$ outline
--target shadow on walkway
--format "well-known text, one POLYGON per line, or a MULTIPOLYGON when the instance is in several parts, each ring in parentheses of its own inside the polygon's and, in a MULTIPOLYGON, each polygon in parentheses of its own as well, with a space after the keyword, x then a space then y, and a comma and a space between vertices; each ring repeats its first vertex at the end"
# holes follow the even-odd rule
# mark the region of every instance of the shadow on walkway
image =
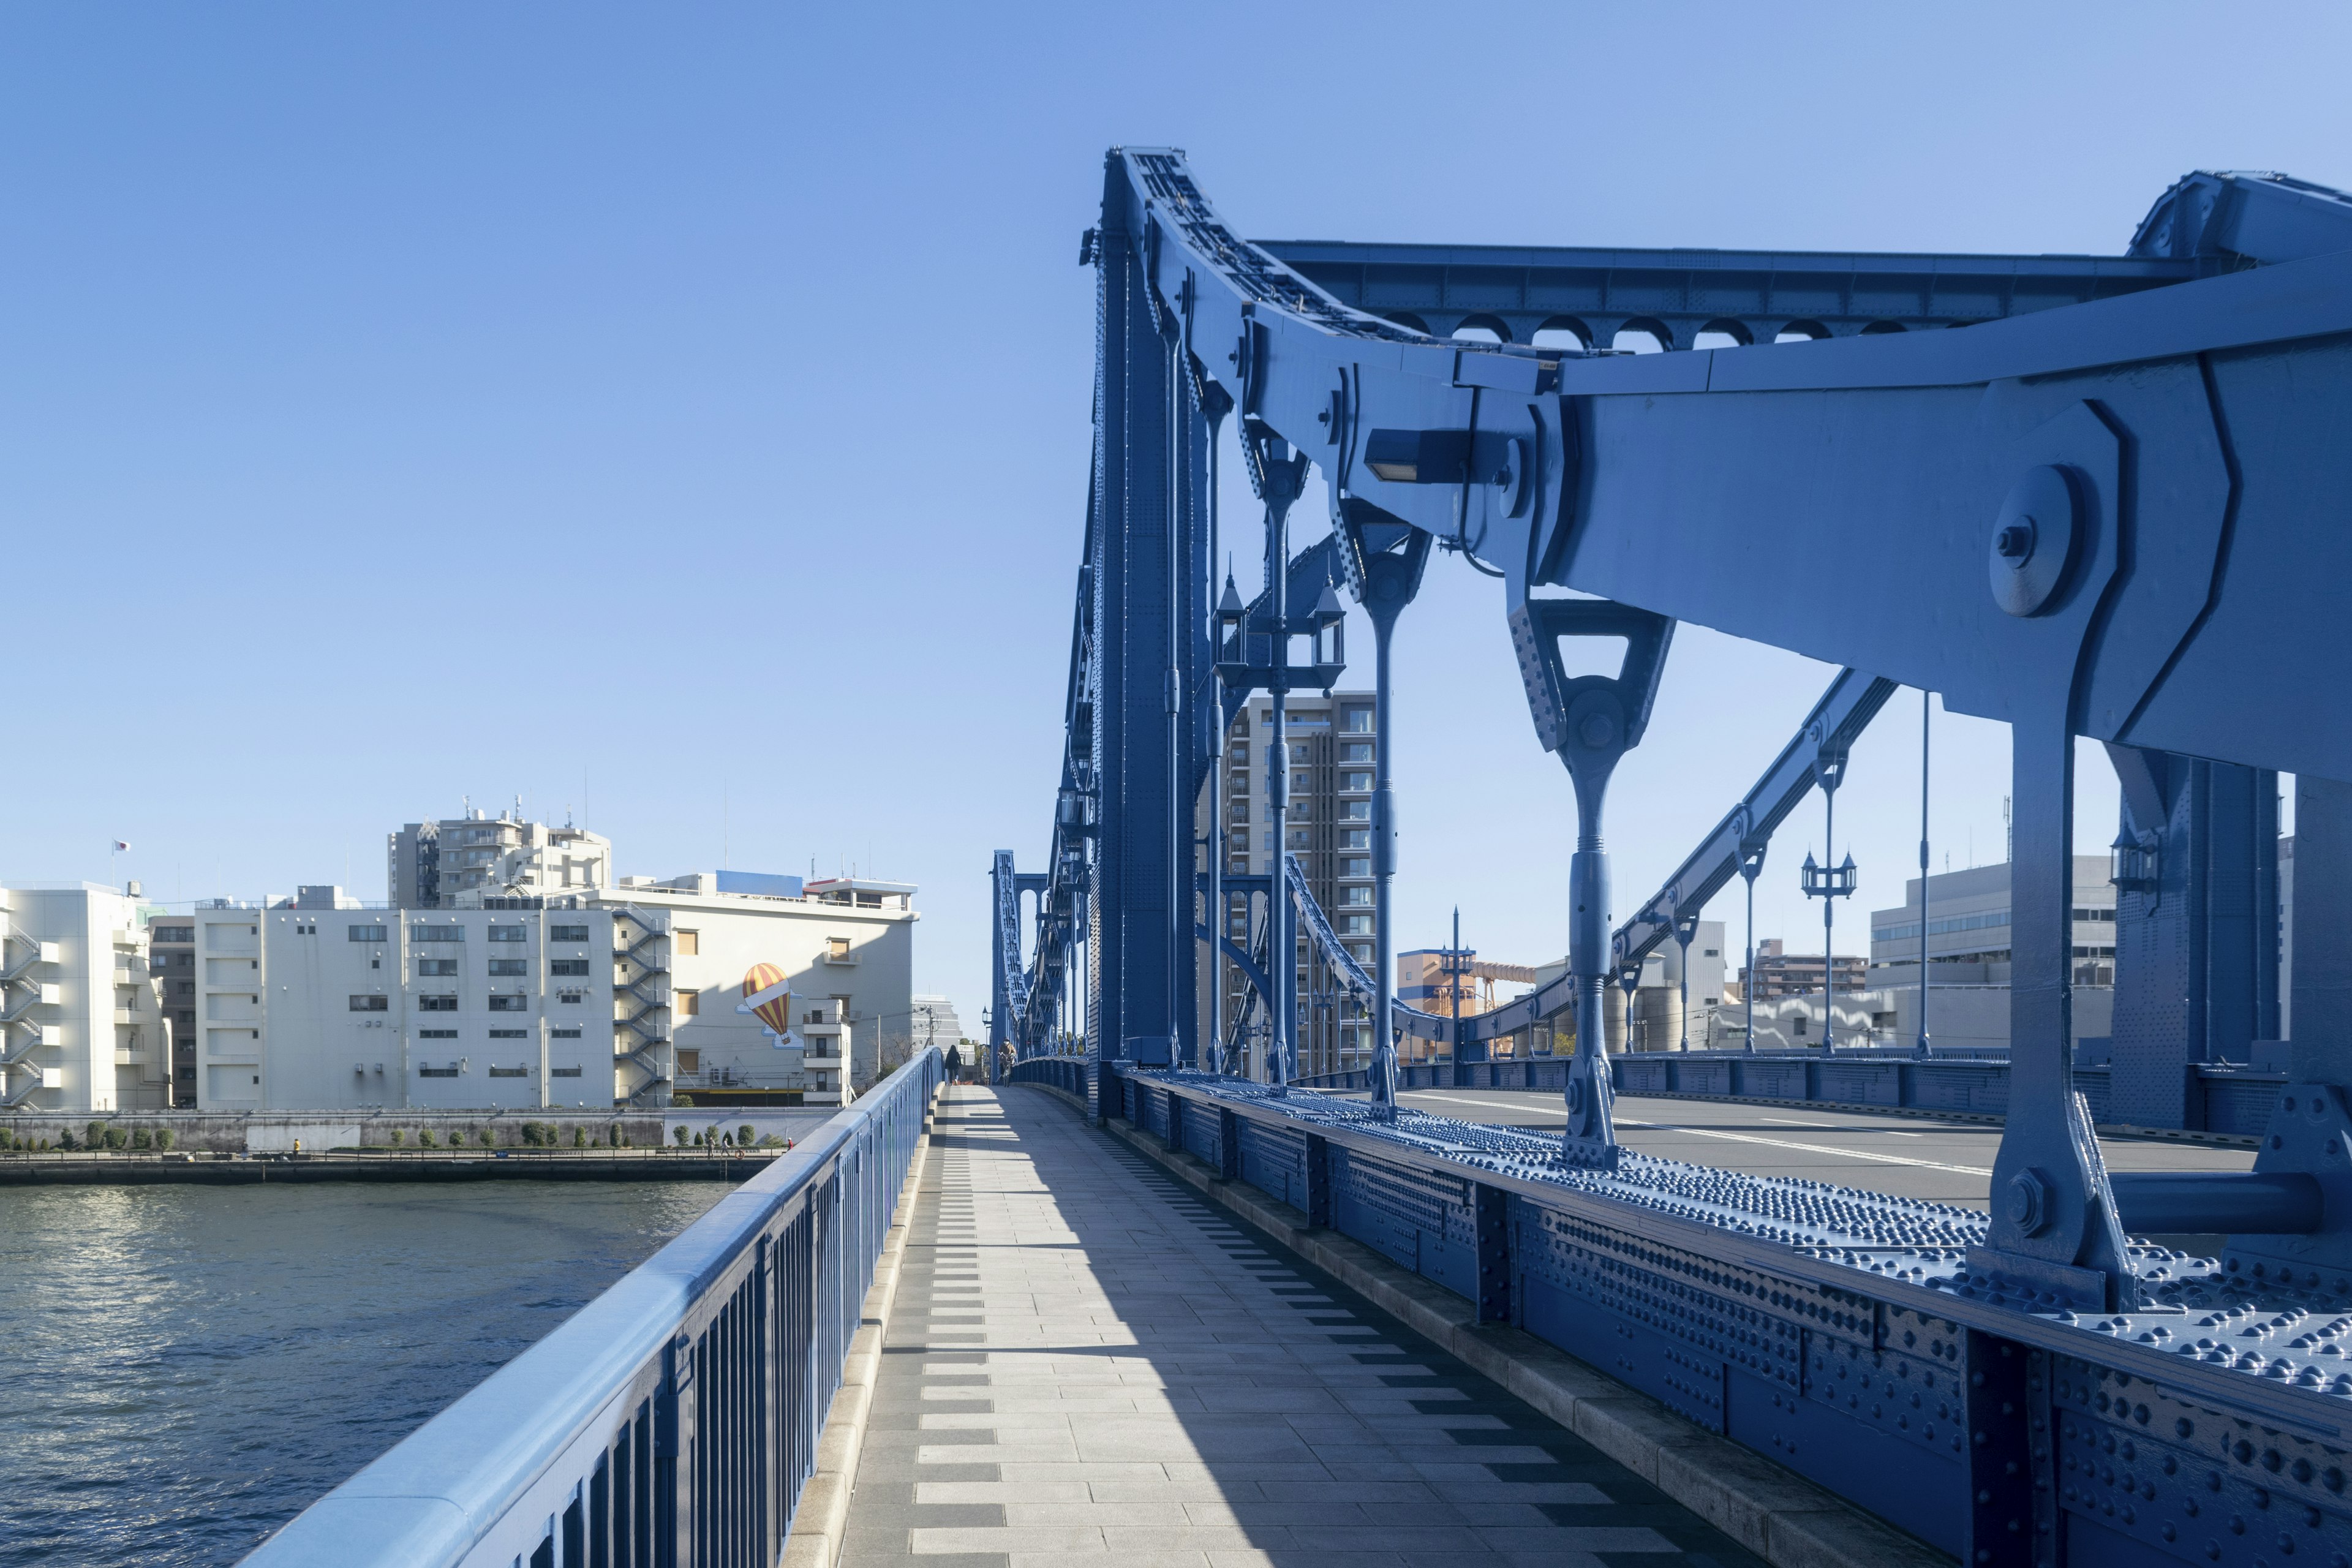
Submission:
POLYGON ((1569 1432, 1221 1213, 1043 1092, 963 1087, 945 1101, 915 1211, 842 1561, 849 1568, 884 1564, 1234 1568, 1398 1568, 1467 1564, 1760 1568, 1760 1561, 1569 1432))

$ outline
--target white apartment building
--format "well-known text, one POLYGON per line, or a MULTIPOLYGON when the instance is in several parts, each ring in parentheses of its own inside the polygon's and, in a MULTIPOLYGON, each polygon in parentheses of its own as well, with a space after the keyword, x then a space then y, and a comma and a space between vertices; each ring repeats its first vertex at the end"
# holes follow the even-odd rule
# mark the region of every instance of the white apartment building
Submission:
POLYGON ((912 886, 852 879, 803 885, 798 879, 709 872, 549 898, 479 896, 482 907, 410 910, 362 905, 336 887, 304 887, 294 900, 201 905, 194 913, 196 1104, 205 1110, 608 1108, 615 1103, 666 1104, 681 1093, 707 1105, 841 1104, 911 1048, 912 886), (750 973, 765 963, 785 973, 792 989, 792 1037, 782 1041, 739 1007, 750 973))
POLYGON ((612 847, 605 837, 568 824, 559 826, 523 819, 518 808, 493 818, 470 805, 460 818, 408 824, 387 837, 387 887, 390 904, 405 909, 496 907, 491 901, 504 898, 541 898, 589 894, 612 886, 612 847))
MULTIPOLYGON (((202 1037, 197 1065, 201 1109, 226 1110, 342 1109, 609 1109, 622 1094, 614 1081, 642 1052, 630 1028, 630 985, 643 970, 659 975, 658 940, 613 911, 577 909, 405 910, 365 907, 333 888, 305 888, 298 898, 265 907, 215 906, 195 910, 202 1037)), ((657 1054, 640 1076, 655 1079, 664 1065, 657 1054)))
POLYGON ((0 887, 0 1109, 102 1113, 121 1110, 168 1109, 171 1103, 171 1052, 159 987, 149 971, 147 925, 156 910, 143 902, 135 881, 121 891, 100 885, 77 882, 0 887))

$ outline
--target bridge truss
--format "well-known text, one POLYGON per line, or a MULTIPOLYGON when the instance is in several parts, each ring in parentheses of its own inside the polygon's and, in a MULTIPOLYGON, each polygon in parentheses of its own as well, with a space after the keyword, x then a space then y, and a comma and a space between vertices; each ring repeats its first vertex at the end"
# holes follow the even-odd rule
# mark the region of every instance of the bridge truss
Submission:
MULTIPOLYGON (((1607 1319, 1658 1345, 1618 1366, 1638 1384, 1977 1562, 2274 1561, 2295 1549, 2352 1554, 2344 1495, 2352 1303, 2352 643, 2337 626, 2352 556, 2352 198, 2275 174, 2192 174, 2162 195, 2121 257, 1897 256, 1287 244, 1240 239, 1173 150, 1117 149, 1108 157, 1101 220, 1081 246, 1098 289, 1095 438, 1048 866, 1025 874, 999 854, 992 1066, 1048 1058, 1098 1113, 1220 1127, 1223 1150, 1278 1131, 1300 1151, 1303 1193, 1388 1159, 1457 1178, 1489 1308, 1572 1341, 1607 1319), (1851 1194, 1822 1204, 1626 1155, 1616 1143, 1601 1025, 1603 988, 1747 868, 1809 787, 1835 785, 1848 744, 1899 683, 2013 729, 2011 1101, 1987 1216, 1851 1194), (1395 839, 1388 647, 1434 549, 1496 576, 1538 743, 1564 763, 1576 810, 1570 972, 1555 991, 1459 1026, 1396 1005, 1387 907, 1395 839), (2260 892, 2275 875, 2275 773, 2298 774, 2293 1068, 2252 1174, 2111 1178, 2070 1075, 2074 758, 2078 735, 2105 742, 2123 778, 2116 1064, 2135 1063, 2133 1121, 2186 1125, 2189 1066, 2278 1028, 2260 892), (1602 819, 1612 772, 1643 733, 1678 622, 1688 621, 1847 667, 1798 738, 1660 891, 1612 934, 1602 819), (1278 718, 1285 692, 1330 687, 1341 670, 1339 591, 1373 624, 1379 771, 1370 826, 1381 946, 1367 973, 1297 874, 1233 875, 1211 781, 1239 704, 1262 692, 1277 713, 1262 796, 1279 847, 1289 771, 1278 718), (1394 1105, 1397 1037, 1443 1039, 1463 1058, 1572 998, 1577 1018, 1561 1140, 1502 1149, 1394 1105), (1368 1108, 1286 1092, 1301 940, 1366 1004, 1375 1051, 1368 1108), (1954 1385, 1929 1446, 1949 1492, 1906 1476, 1906 1502, 1867 1477, 1899 1389, 1932 1368, 1954 1385), (1217 450, 1230 420, 1260 503, 1265 592, 1218 594, 1217 450), (1219 952, 1245 973, 1272 1027, 1260 1085, 1233 1081, 1221 988, 1200 978, 1219 952), (1328 534, 1294 552, 1290 517, 1311 465, 1326 481, 1328 534), (1563 642, 1622 638, 1615 675, 1570 677, 1563 642), (2130 1239, 2162 1231, 2228 1234, 2210 1261, 2130 1239), (1834 616, 1814 591, 1828 563, 1851 590, 1834 616), (1673 352, 1609 353, 1628 328, 1673 352), (1252 910, 1244 947, 1227 930, 1234 900, 1252 910), (1786 1363, 1737 1347, 1788 1342, 1786 1363)), ((1382 1236, 1422 1227, 1417 1258, 1443 1255, 1454 1219, 1388 1215, 1382 1236)))

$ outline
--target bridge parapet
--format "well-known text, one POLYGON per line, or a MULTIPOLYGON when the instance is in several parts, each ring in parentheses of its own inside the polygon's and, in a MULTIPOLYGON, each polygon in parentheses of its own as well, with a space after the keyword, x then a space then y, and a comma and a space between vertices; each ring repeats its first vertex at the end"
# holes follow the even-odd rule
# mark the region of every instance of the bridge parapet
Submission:
POLYGON ((2091 1313, 1971 1272, 1966 1258, 1988 1226, 1979 1212, 1806 1181, 1747 1176, 1627 1152, 1614 1172, 1568 1165, 1556 1139, 1402 1110, 1391 1124, 1356 1103, 1192 1074, 1129 1072, 1105 1093, 1115 1113, 1471 1301, 1484 1321, 1511 1322, 1596 1365, 1700 1425, 1822 1482, 1965 1561, 2066 1562, 2061 1536, 2092 1555, 2134 1548, 2166 1561, 2187 1546, 2215 1562, 2244 1563, 2300 1549, 2316 1562, 2352 1549, 2342 1422, 2352 1405, 2352 1372, 2338 1351, 2348 1281, 2291 1289, 2229 1273, 2221 1262, 2136 1241, 2128 1256, 2141 1305, 2125 1313, 2091 1313))

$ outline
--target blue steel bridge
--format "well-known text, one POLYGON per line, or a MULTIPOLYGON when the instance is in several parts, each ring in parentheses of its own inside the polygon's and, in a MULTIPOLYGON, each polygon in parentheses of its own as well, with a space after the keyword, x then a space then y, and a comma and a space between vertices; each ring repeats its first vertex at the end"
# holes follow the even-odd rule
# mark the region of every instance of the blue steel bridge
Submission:
MULTIPOLYGON (((2342 632, 2352 532, 2352 197, 2279 174, 2196 172, 2162 192, 2116 257, 1413 247, 1242 239, 1175 150, 1119 148, 1105 160, 1101 216, 1078 246, 1097 289, 1094 440, 1070 646, 1064 752, 1042 860, 996 853, 992 1084, 935 1092, 926 1057, 599 1302, 289 1527, 256 1560, 479 1563, 1317 1563, 2251 1564, 2352 1564, 2352 640, 2342 632), (1775 828, 1816 788, 1834 802, 1852 742, 1903 687, 2012 727, 2011 1047, 2004 1062, 1895 1053, 1696 1053, 1656 1067, 1601 1049, 1605 993, 1766 859, 1775 828), (1396 833, 1390 643, 1433 561, 1494 578, 1539 748, 1559 757, 1579 831, 1566 875, 1570 971, 1523 1004, 1456 1022, 1398 1004, 1387 916, 1396 833), (1802 653, 1843 670, 1785 750, 1738 780, 1674 877, 1619 911, 1603 845, 1611 774, 1642 737, 1680 621, 1802 653), (1285 695, 1339 679, 1347 604, 1373 628, 1375 939, 1336 933, 1297 862, 1231 861, 1213 769, 1243 701, 1276 714, 1254 827, 1286 844, 1285 695), (1633 1090, 2000 1113, 1985 1166, 1899 1160, 1969 1176, 1983 1206, 1671 1158, 1617 1107, 1633 1090), (2103 742, 2121 777, 2114 1036, 2106 1062, 2074 1060, 2071 861, 2076 738, 2103 742), (1351 994, 1373 1042, 1369 1068, 1321 1083, 1297 1079, 1300 952, 1351 994), (2109 1168, 2099 1126, 2242 1136, 2251 1169, 2109 1168), (2294 957, 2284 1040, 2275 923, 2279 773, 2295 776, 2294 957), (1433 1075, 1456 1098, 1520 1096, 1531 1114, 1454 1120, 1413 1089, 1433 1075), (1217 463, 1230 436, 1259 507, 1221 519, 1217 463), (1253 598, 1215 570, 1244 530, 1264 552, 1253 598), (1532 1060, 1525 1034, 1566 1009, 1574 1052, 1532 1060), (1294 516, 1312 467, 1329 515, 1294 516), (1441 1060, 1400 1081, 1401 1039, 1441 1060), (1629 331, 1668 352, 1613 353, 1629 331)), ((1826 908, 1852 881, 1812 867, 1826 908)))

